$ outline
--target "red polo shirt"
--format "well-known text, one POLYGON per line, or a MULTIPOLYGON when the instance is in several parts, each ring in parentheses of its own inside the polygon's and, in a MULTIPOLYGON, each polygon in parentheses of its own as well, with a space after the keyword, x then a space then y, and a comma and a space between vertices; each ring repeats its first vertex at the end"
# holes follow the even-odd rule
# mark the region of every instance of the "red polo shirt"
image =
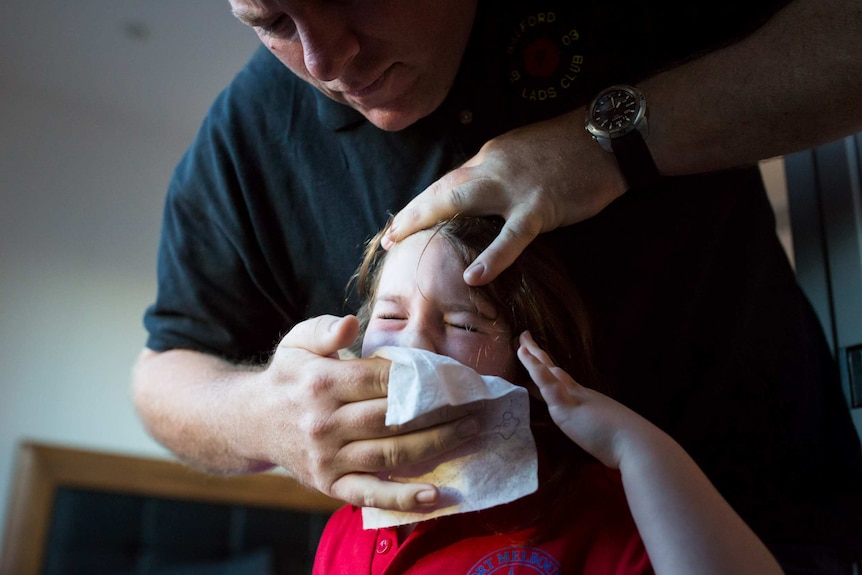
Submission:
POLYGON ((537 528, 496 530, 491 525, 534 514, 537 508, 557 511, 553 495, 539 492, 512 503, 487 510, 444 517, 418 523, 410 535, 400 542, 396 529, 362 530, 361 509, 351 506, 343 507, 331 517, 319 542, 313 575, 425 575, 645 575, 653 572, 625 499, 619 475, 597 463, 587 465, 570 487, 585 495, 574 500, 564 512, 567 519, 540 543, 529 543, 537 528))

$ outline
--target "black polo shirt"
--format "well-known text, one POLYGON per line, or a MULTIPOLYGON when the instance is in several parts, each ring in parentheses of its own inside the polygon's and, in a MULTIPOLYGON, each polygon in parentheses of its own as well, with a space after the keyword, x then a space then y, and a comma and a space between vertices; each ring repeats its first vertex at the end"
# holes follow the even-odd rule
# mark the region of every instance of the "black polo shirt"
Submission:
MULTIPOLYGON (((485 141, 516 126, 552 116, 584 104, 600 89, 614 82, 631 82, 753 29, 774 8, 770 2, 592 2, 482 2, 469 50, 451 94, 436 112, 401 132, 381 132, 353 110, 331 101, 293 75, 262 47, 216 101, 176 171, 168 192, 159 256, 158 297, 144 317, 151 349, 187 348, 242 361, 264 361, 283 335, 297 322, 314 315, 352 313, 358 304, 345 289, 366 241, 402 206, 434 180, 472 156, 485 141)), ((775 223, 756 165, 719 173, 664 179, 653 188, 630 191, 592 219, 552 233, 591 310, 598 370, 622 400, 676 436, 740 513, 767 542, 836 543, 842 539, 862 541, 862 458, 823 335, 774 233, 775 223)))

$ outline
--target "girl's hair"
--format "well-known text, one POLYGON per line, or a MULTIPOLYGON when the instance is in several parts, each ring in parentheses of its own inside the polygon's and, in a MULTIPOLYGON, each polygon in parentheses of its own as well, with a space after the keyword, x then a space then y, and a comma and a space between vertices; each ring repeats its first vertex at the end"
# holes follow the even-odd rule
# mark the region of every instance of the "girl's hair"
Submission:
MULTIPOLYGON (((523 330, 529 330, 538 345, 548 353, 555 364, 565 370, 580 384, 609 393, 599 385, 591 360, 591 341, 588 318, 584 304, 548 236, 540 236, 529 244, 513 264, 487 285, 471 288, 474 295, 493 305, 498 314, 498 320, 505 322, 513 351, 517 349, 517 337, 523 330)), ((535 513, 493 520, 492 528, 501 533, 535 525, 534 534, 524 543, 536 544, 546 539, 570 519, 571 505, 584 495, 570 488, 584 461, 595 460, 575 444, 554 424, 544 403, 531 397, 531 427, 545 455, 546 463, 541 478, 544 491, 555 494, 554 509, 534 509, 535 513)), ((471 217, 457 216, 431 227, 434 235, 447 241, 452 252, 466 267, 499 235, 504 221, 497 217, 471 217)), ((389 225, 368 242, 363 260, 352 279, 362 303, 357 315, 360 321, 357 355, 374 306, 380 275, 386 255, 381 246, 381 239, 389 225)), ((522 382, 529 377, 522 366, 522 382)))
MULTIPOLYGON (((511 265, 489 284, 471 288, 474 297, 482 298, 494 307, 499 321, 505 322, 513 351, 517 350, 517 336, 528 329, 538 345, 548 353, 555 364, 564 369, 580 384, 608 393, 599 383, 591 359, 592 344, 585 306, 548 236, 540 236, 531 242, 511 265)), ((546 460, 540 475, 544 492, 554 494, 552 509, 545 506, 529 506, 516 515, 491 515, 487 526, 501 533, 532 526, 536 529, 525 543, 532 545, 547 539, 571 519, 570 511, 584 495, 570 488, 584 461, 593 459, 565 435, 554 423, 544 402, 530 397, 530 425, 546 460)), ((503 226, 503 218, 457 216, 432 226, 433 237, 440 237, 448 243, 454 256, 467 266, 498 236, 503 226)), ((362 303, 357 315, 360 322, 360 343, 365 334, 377 294, 377 289, 386 255, 380 244, 388 225, 368 242, 362 263, 351 280, 362 303)), ((522 366, 522 382, 529 377, 522 366)), ((358 353, 362 346, 352 350, 358 353)))
MULTIPOLYGON (((547 242, 545 237, 540 236, 529 245, 513 264, 487 285, 471 288, 474 297, 480 298, 492 305, 498 313, 498 320, 504 323, 512 340, 513 350, 517 349, 517 336, 528 329, 539 346, 549 354, 556 365, 563 368, 582 384, 592 387, 596 385, 591 359, 591 342, 588 318, 583 302, 557 254, 547 242)), ((503 219, 495 217, 474 217, 458 216, 439 223, 431 228, 434 234, 447 242, 454 256, 467 266, 489 245, 502 229, 503 219)), ((358 295, 362 303, 357 315, 360 321, 360 339, 364 334, 375 302, 380 273, 386 254, 379 243, 388 226, 368 242, 363 261, 354 276, 358 295)), ((525 370, 521 376, 527 378, 525 370)))

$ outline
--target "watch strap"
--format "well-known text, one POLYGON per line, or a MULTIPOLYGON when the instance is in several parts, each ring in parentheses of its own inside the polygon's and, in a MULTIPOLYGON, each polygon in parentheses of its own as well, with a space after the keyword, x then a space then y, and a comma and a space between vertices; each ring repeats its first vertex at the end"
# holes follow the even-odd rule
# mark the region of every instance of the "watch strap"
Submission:
POLYGON ((633 130, 624 136, 610 139, 610 145, 617 159, 620 170, 630 189, 642 188, 653 185, 659 178, 660 174, 642 134, 637 130, 633 130))

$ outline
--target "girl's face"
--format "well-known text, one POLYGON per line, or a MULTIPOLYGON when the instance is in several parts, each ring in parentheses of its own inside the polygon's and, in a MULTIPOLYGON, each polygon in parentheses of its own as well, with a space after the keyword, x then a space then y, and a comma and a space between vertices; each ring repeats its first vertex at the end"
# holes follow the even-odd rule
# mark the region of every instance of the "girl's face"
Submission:
POLYGON ((394 346, 420 348, 450 357, 474 369, 482 375, 496 375, 514 382, 518 376, 518 364, 509 327, 497 319, 497 310, 469 289, 463 279, 464 266, 452 252, 445 240, 428 230, 411 236, 394 246, 387 255, 380 273, 377 294, 363 341, 362 355, 366 357, 382 346, 394 346))

